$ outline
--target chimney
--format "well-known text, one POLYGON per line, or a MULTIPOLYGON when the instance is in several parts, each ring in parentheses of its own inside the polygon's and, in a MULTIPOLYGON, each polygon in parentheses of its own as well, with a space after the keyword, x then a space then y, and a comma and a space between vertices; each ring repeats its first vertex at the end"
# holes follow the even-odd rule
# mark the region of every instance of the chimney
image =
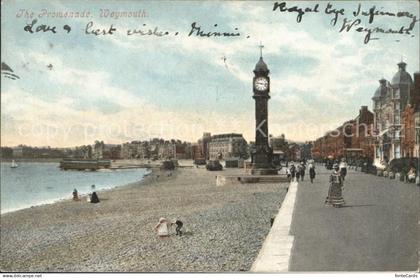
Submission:
POLYGON ((361 106, 360 110, 359 111, 359 118, 362 119, 363 119, 363 115, 366 115, 368 111, 368 106, 361 106))

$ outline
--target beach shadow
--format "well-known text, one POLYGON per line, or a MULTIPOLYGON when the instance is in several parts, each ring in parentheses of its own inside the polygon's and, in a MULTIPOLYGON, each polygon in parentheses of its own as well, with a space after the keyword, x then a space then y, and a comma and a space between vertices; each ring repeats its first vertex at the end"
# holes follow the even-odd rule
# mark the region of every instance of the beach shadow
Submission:
POLYGON ((366 207, 375 206, 373 205, 343 205, 342 208, 351 207, 366 207))
POLYGON ((191 231, 186 231, 182 233, 181 237, 185 236, 189 237, 187 236, 192 236, 195 234, 191 231))

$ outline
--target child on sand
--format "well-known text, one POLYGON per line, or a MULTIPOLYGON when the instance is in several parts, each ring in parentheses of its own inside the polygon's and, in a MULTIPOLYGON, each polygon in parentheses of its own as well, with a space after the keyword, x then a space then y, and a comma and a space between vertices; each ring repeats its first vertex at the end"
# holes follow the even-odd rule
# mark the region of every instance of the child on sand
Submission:
POLYGON ((176 235, 177 235, 181 236, 182 234, 182 230, 181 230, 183 226, 183 222, 178 219, 174 219, 172 223, 170 224, 173 225, 175 224, 176 226, 176 235))
POLYGON ((90 201, 92 203, 99 203, 100 201, 98 197, 96 192, 93 192, 91 196, 90 201))
POLYGON ((75 201, 79 201, 80 199, 79 198, 77 189, 74 189, 73 194, 73 200, 75 201))
POLYGON ((169 237, 169 229, 170 225, 167 220, 166 218, 161 217, 159 220, 158 224, 156 225, 154 229, 155 229, 159 237, 163 239, 169 237))

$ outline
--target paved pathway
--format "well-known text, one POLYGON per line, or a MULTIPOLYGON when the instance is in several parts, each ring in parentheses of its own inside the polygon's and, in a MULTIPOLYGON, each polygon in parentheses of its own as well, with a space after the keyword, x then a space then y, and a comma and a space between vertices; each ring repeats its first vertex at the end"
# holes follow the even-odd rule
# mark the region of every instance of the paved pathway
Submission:
POLYGON ((418 270, 419 264, 420 231, 419 214, 420 190, 418 186, 350 170, 346 180, 344 195, 346 206, 338 209, 324 206, 324 201, 327 193, 329 172, 322 166, 317 166, 317 174, 316 181, 312 184, 307 180, 299 182, 297 196, 290 234, 294 236, 294 242, 288 271, 413 271, 418 270))

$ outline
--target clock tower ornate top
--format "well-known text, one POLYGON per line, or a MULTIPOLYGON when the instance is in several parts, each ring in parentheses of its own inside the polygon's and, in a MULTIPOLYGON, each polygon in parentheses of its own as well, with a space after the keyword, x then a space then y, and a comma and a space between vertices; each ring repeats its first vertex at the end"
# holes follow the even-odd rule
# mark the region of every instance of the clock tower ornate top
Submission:
POLYGON ((263 60, 262 53, 262 49, 264 46, 260 44, 260 58, 255 67, 254 71, 253 86, 254 96, 257 97, 267 97, 269 98, 270 85, 269 70, 266 64, 263 60))
POLYGON ((263 60, 262 55, 262 48, 265 47, 261 44, 259 45, 260 51, 260 58, 256 65, 254 70, 254 74, 257 76, 266 76, 269 74, 269 70, 266 64, 263 60))

